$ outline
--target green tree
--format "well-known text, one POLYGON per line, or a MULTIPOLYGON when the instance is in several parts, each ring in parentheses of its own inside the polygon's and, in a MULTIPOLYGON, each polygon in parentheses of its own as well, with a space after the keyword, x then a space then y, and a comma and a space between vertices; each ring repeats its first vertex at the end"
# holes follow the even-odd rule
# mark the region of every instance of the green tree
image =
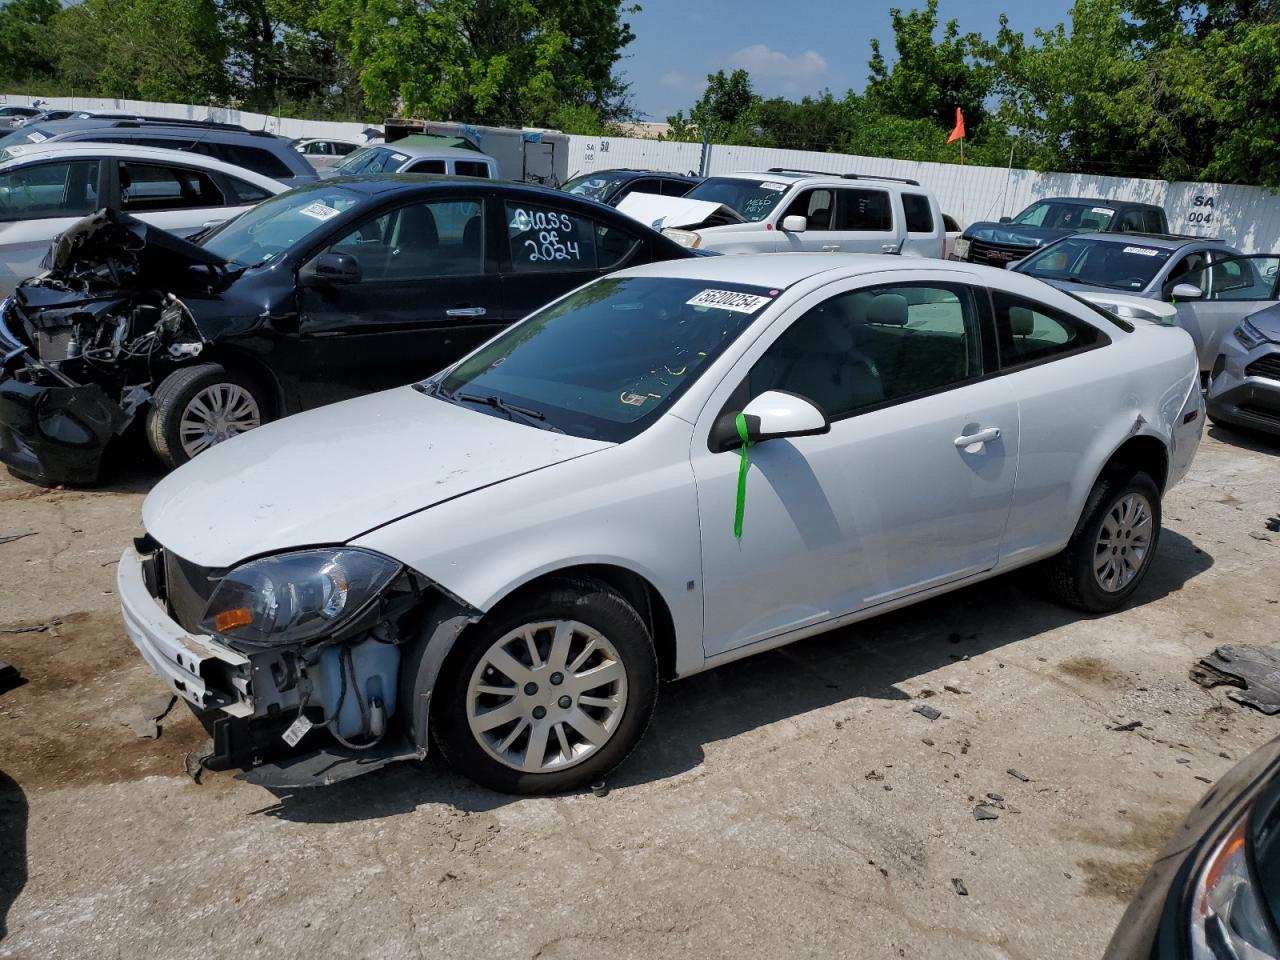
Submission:
POLYGON ((50 27, 62 9, 59 0, 9 0, 0 6, 0 81, 21 84, 48 79, 56 76, 56 55, 50 27))
POLYGON ((338 38, 339 48, 348 60, 361 65, 360 80, 368 109, 376 114, 395 112, 444 120, 541 125, 565 107, 588 107, 603 120, 625 118, 631 115, 627 87, 613 72, 624 47, 635 37, 622 17, 636 9, 616 0, 440 0, 427 4, 412 0, 323 0, 314 24, 338 38))

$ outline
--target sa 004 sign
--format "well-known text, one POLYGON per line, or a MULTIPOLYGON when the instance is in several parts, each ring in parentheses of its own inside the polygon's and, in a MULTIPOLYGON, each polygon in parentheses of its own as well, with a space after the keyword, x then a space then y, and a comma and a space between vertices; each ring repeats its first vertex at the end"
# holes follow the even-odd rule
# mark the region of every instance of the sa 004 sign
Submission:
POLYGON ((1193 199, 1192 205, 1194 209, 1187 215, 1187 222, 1195 224, 1209 224, 1213 222, 1213 216, 1215 205, 1215 198, 1211 195, 1196 195, 1193 199))

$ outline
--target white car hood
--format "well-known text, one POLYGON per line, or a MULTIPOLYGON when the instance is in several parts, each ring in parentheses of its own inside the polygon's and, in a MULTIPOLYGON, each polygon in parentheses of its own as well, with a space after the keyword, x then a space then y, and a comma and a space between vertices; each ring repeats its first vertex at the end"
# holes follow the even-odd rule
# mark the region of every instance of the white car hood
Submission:
POLYGON ((571 437, 431 398, 407 386, 317 409, 267 425, 210 449, 166 477, 152 491, 143 505, 144 527, 160 544, 189 561, 207 567, 227 567, 253 556, 305 546, 344 543, 378 526, 460 495, 613 445, 605 442, 571 437))
MULTIPOLYGON (((703 223, 722 209, 730 209, 719 203, 635 192, 627 195, 618 205, 617 209, 655 230, 693 226, 703 223)), ((730 210, 733 217, 738 215, 730 210)))

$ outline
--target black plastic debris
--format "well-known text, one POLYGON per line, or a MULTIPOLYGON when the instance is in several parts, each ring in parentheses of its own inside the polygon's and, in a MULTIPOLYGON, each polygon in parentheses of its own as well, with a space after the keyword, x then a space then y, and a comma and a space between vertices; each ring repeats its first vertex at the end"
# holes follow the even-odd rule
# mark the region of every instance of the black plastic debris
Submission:
POLYGON ((913 711, 923 716, 927 719, 931 721, 937 720, 941 715, 941 711, 927 704, 922 704, 915 707, 913 711))
POLYGON ((1280 533, 1280 514, 1266 519, 1265 524, 1266 529, 1272 532, 1276 532, 1280 533))
POLYGON ((1191 670, 1191 679, 1202 686, 1209 687, 1225 684, 1241 687, 1240 691, 1228 694, 1232 700, 1255 708, 1268 715, 1280 714, 1280 648, 1251 645, 1224 645, 1216 648, 1213 654, 1200 660, 1191 670))
POLYGON ((953 887, 957 895, 962 896, 968 896, 968 891, 965 884, 961 878, 952 878, 951 881, 953 887))
POLYGON ((599 781, 592 784, 590 788, 593 795, 599 798, 607 796, 609 789, 605 781, 599 781))
POLYGON ((1131 732, 1143 726, 1143 722, 1139 720, 1135 720, 1124 724, 1121 724, 1110 727, 1109 729, 1115 732, 1131 732))
POLYGON ((0 629, 0 634, 11 635, 30 633, 45 632, 54 627, 60 626, 64 621, 60 618, 55 618, 51 620, 43 623, 12 628, 0 629))
POLYGON ((1005 772, 1009 775, 1022 782, 1033 782, 1032 779, 1014 768, 1010 768, 1005 772))
POLYGON ((976 820, 981 821, 998 819, 999 816, 996 810, 986 804, 979 804, 973 808, 973 815, 976 820))
POLYGON ((998 793, 992 792, 988 792, 986 795, 987 799, 999 803, 1004 801, 1004 797, 998 793))
POLYGON ((27 531, 27 532, 7 534, 0 534, 0 544, 4 544, 32 536, 36 535, 36 531, 27 531))
POLYGON ((0 693, 6 692, 21 685, 24 681, 16 667, 0 660, 0 693))

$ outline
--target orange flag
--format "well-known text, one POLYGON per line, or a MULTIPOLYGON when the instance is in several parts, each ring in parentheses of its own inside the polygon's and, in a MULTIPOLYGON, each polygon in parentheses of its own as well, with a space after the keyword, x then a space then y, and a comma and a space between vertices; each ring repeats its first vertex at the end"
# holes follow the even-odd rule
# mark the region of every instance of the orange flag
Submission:
POLYGON ((963 112, 958 106, 956 109, 956 123, 946 142, 950 143, 956 140, 963 140, 966 135, 963 112))

